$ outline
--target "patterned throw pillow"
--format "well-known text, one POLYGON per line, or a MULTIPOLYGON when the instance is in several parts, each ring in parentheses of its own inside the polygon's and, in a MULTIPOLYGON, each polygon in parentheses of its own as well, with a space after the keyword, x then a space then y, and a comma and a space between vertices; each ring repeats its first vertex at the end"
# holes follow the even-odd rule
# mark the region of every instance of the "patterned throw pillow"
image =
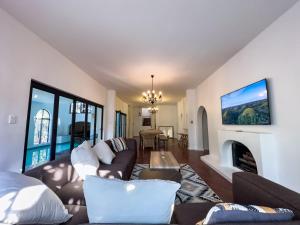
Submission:
POLYGON ((293 219, 294 215, 292 210, 281 208, 272 208, 260 206, 250 205, 242 205, 231 203, 219 203, 210 209, 206 217, 203 221, 198 222, 196 225, 206 225, 220 223, 248 222, 265 222, 284 221, 288 221, 293 219))
POLYGON ((119 138, 115 138, 111 139, 111 141, 113 148, 115 152, 121 152, 119 151, 127 150, 128 148, 125 141, 123 137, 117 137, 119 138))

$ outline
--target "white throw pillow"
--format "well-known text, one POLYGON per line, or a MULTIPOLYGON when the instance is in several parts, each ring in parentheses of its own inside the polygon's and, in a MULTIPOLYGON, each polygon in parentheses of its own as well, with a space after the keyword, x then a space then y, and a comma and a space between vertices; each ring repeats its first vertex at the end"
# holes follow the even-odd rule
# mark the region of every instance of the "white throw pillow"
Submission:
POLYGON ((96 155, 90 148, 78 147, 74 149, 73 149, 71 153, 71 162, 76 171, 81 178, 84 179, 88 175, 97 175, 98 167, 99 169, 100 164, 96 155))
POLYGON ((10 172, 0 172, 0 223, 13 224, 59 224, 67 221, 73 216, 70 215, 57 195, 38 179, 26 176, 21 174, 10 172))
POLYGON ((79 148, 91 149, 90 143, 89 142, 85 140, 85 141, 81 143, 78 147, 79 148))
POLYGON ((95 145, 92 149, 96 154, 100 161, 106 164, 111 164, 112 160, 116 157, 114 153, 112 151, 108 144, 105 143, 105 141, 101 141, 95 145))
POLYGON ((155 180, 140 180, 124 181, 116 179, 106 179, 94 176, 87 176, 83 186, 87 207, 88 217, 90 223, 141 223, 166 224, 170 222, 173 211, 176 192, 180 187, 180 184, 171 181, 155 180))

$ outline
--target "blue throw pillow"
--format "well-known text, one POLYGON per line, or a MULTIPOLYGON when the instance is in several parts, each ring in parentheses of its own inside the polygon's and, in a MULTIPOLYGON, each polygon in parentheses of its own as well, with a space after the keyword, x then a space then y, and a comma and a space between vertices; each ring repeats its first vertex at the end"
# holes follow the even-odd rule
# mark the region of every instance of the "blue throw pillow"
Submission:
POLYGON ((175 198, 177 190, 180 188, 180 184, 171 181, 155 180, 142 180, 124 181, 116 179, 106 179, 94 176, 87 176, 83 184, 84 194, 86 201, 89 223, 138 223, 169 224, 173 211, 175 198))
POLYGON ((220 223, 248 222, 264 222, 285 221, 289 221, 293 219, 294 215, 293 211, 288 209, 280 208, 272 208, 260 206, 250 205, 242 205, 230 203, 220 203, 215 206, 211 208, 206 217, 203 221, 200 221, 197 225, 201 224, 206 225, 220 223))

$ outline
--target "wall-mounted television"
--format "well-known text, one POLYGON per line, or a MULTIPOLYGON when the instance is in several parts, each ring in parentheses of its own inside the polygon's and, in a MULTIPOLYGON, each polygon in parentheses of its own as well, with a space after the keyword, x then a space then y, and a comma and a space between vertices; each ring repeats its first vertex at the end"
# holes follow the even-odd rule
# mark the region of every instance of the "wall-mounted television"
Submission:
POLYGON ((227 94, 221 97, 222 113, 222 123, 225 125, 270 125, 271 123, 269 103, 268 92, 268 88, 267 81, 268 80, 264 79, 257 82, 251 84, 240 89, 227 94))

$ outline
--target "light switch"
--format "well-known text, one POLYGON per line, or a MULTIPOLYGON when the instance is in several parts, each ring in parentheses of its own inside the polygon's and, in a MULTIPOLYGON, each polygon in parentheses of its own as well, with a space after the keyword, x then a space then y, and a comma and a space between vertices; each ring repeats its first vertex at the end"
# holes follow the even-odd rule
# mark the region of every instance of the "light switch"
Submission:
POLYGON ((17 122, 17 116, 13 115, 9 115, 8 119, 8 123, 11 124, 16 124, 17 122))

